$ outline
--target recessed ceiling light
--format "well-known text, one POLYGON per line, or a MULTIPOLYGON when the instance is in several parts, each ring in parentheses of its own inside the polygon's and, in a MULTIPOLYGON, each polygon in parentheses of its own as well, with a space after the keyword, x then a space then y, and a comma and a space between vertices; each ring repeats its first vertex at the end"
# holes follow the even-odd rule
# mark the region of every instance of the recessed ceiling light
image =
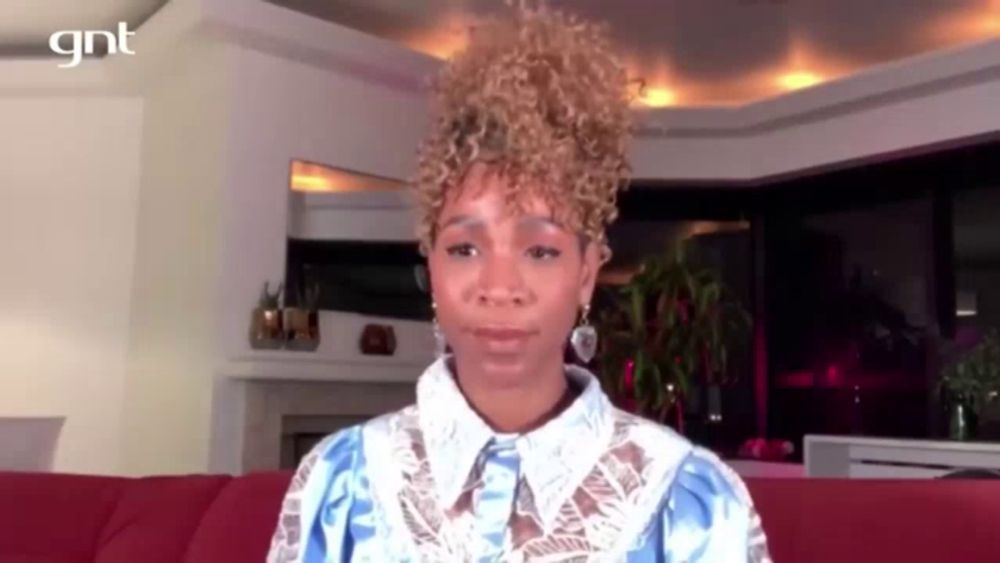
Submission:
POLYGON ((640 102, 647 106, 656 108, 670 106, 676 104, 677 100, 677 96, 675 92, 666 88, 652 87, 654 88, 646 88, 640 98, 640 102))
POLYGON ((986 17, 983 22, 983 28, 987 33, 996 34, 1000 34, 1000 13, 996 14, 991 14, 986 17))
POLYGON ((824 81, 818 74, 806 71, 797 71, 784 74, 779 79, 779 84, 784 88, 788 90, 796 90, 811 87, 824 81))

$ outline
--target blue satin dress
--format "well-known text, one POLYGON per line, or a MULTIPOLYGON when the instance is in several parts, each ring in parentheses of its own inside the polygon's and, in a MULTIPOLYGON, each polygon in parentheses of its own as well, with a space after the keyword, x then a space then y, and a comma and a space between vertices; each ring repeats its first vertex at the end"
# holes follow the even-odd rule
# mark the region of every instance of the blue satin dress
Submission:
POLYGON ((590 372, 569 366, 566 374, 584 390, 571 406, 543 427, 523 435, 496 434, 466 403, 443 358, 431 365, 418 381, 417 404, 327 437, 304 458, 285 497, 268 558, 269 563, 386 562, 507 562, 620 561, 636 563, 770 562, 760 521, 742 481, 712 453, 693 446, 669 429, 613 408, 590 372))

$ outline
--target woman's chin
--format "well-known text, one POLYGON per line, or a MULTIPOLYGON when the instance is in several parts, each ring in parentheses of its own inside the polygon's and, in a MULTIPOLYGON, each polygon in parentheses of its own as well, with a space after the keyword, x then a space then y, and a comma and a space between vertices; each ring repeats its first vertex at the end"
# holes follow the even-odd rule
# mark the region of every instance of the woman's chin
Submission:
POLYGON ((525 355, 517 354, 504 355, 496 354, 482 354, 476 362, 479 366, 481 375, 493 385, 504 386, 517 386, 534 376, 530 367, 531 363, 525 355))

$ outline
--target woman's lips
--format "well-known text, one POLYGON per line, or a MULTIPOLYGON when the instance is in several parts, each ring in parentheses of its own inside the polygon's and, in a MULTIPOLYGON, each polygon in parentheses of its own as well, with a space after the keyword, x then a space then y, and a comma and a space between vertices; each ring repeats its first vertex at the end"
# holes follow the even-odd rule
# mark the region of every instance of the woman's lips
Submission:
POLYGON ((480 342, 487 353, 502 355, 517 354, 523 350, 528 339, 534 335, 534 331, 511 327, 475 327, 469 332, 480 342))
POLYGON ((519 340, 527 338, 532 335, 531 331, 517 328, 505 327, 478 327, 471 330, 476 337, 484 339, 502 341, 513 340, 519 340))

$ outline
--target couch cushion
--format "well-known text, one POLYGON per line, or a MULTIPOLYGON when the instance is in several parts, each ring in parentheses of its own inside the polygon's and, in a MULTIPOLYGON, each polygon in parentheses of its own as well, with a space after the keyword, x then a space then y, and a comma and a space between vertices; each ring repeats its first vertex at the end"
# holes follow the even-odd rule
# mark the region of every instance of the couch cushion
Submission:
POLYGON ((291 472, 251 474, 234 479, 226 485, 205 514, 191 543, 185 563, 225 563, 260 562, 264 561, 280 510, 281 502, 291 479, 291 472))
POLYGON ((94 563, 176 563, 182 559, 204 513, 231 477, 225 476, 172 476, 146 478, 130 480, 123 489, 118 504, 100 535, 94 563))
POLYGON ((993 560, 1000 551, 1000 535, 995 530, 1000 518, 1000 481, 945 481, 911 480, 901 481, 798 479, 750 479, 748 485, 763 520, 773 558, 777 562, 844 563, 880 563, 888 561, 924 562, 993 560))
POLYGON ((0 472, 0 560, 4 563, 93 563, 98 535, 110 518, 128 480, 118 478, 52 474, 16 473, 0 472))

